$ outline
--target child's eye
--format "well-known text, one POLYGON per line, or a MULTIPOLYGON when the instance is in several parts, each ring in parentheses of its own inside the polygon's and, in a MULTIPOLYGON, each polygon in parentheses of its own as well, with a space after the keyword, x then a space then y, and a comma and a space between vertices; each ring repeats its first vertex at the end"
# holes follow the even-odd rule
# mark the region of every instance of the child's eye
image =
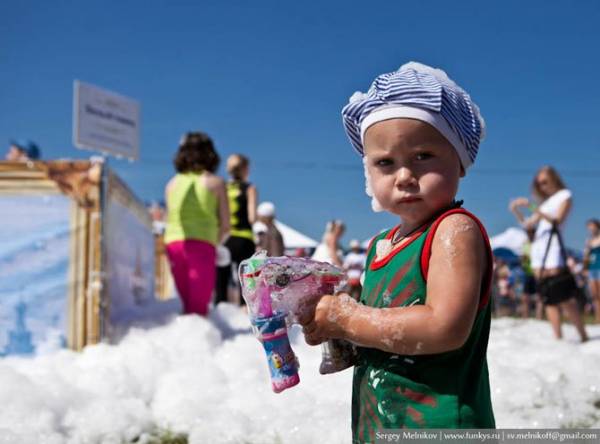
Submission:
POLYGON ((419 160, 425 160, 429 159, 433 157, 433 154, 426 152, 421 152, 416 154, 416 159, 419 160))
POLYGON ((386 167, 392 165, 393 163, 392 159, 384 158, 376 160, 375 165, 381 167, 386 167))

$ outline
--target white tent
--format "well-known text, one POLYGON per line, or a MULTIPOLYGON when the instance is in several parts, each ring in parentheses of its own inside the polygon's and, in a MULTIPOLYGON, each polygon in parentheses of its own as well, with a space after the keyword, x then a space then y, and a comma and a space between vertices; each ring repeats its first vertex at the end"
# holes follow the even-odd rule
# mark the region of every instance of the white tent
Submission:
POLYGON ((318 242, 281 222, 275 219, 275 224, 277 228, 283 236, 284 245, 286 249, 307 248, 315 248, 318 244, 318 242))
POLYGON ((507 248, 519 256, 523 254, 523 249, 528 240, 527 235, 523 229, 514 227, 510 227, 503 232, 490 238, 490 241, 492 249, 501 248, 507 248))

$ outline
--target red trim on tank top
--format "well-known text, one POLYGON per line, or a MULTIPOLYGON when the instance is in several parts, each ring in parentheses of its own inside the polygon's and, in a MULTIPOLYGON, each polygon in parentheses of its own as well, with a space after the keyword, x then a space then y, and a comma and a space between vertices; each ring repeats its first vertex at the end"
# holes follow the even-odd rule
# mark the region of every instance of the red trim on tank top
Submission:
MULTIPOLYGON (((394 256, 408 246, 426 231, 429 225, 425 224, 415 232, 408 237, 405 242, 401 243, 394 247, 387 255, 382 258, 378 259, 376 256, 376 251, 369 268, 373 271, 381 268, 386 265, 392 260, 394 256)), ((385 237, 379 240, 387 239, 391 241, 396 232, 401 228, 401 223, 391 230, 385 237)))
POLYGON ((478 311, 485 307, 488 303, 491 295, 492 273, 493 256, 488 235, 482 223, 478 218, 468 211, 462 208, 455 208, 444 213, 433 223, 425 241, 421 254, 421 274, 425 282, 427 282, 427 276, 429 268, 429 263, 431 255, 431 249, 434 236, 442 220, 453 214, 463 214, 469 217, 476 222, 484 239, 488 262, 484 276, 481 289, 482 294, 478 308, 478 311))

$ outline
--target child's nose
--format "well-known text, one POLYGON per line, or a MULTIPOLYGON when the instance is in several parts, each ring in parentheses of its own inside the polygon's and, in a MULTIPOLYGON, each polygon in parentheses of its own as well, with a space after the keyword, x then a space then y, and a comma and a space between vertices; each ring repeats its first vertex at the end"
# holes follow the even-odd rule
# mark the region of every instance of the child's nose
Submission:
POLYGON ((395 185, 401 188, 413 185, 417 182, 414 175, 410 168, 404 167, 400 167, 397 172, 396 176, 395 185))

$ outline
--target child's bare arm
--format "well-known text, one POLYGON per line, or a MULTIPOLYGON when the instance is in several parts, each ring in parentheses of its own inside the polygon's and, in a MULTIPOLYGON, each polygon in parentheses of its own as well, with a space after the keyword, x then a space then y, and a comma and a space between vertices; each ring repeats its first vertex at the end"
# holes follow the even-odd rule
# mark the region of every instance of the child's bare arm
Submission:
POLYGON ((486 250, 481 233, 476 223, 468 216, 457 214, 448 217, 442 221, 434 237, 427 281, 427 299, 425 305, 381 309, 363 306, 344 296, 326 296, 317 304, 313 319, 305 319, 304 328, 308 344, 316 344, 327 338, 334 337, 347 339, 360 345, 399 354, 426 354, 439 353, 460 348, 468 338, 477 312, 483 276, 487 265, 486 250))

